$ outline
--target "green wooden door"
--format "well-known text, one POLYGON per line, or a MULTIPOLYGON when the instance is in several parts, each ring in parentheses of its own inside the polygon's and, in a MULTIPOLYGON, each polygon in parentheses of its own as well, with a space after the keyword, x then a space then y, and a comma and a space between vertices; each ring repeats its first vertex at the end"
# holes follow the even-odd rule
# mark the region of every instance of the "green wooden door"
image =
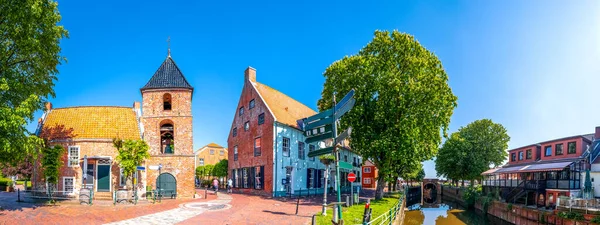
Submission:
POLYGON ((110 165, 98 165, 97 168, 97 191, 100 192, 110 192, 110 165))
POLYGON ((156 185, 159 189, 161 194, 166 197, 170 197, 172 198, 176 197, 177 191, 177 184, 174 176, 168 173, 164 173, 160 175, 159 176, 156 181, 156 185))

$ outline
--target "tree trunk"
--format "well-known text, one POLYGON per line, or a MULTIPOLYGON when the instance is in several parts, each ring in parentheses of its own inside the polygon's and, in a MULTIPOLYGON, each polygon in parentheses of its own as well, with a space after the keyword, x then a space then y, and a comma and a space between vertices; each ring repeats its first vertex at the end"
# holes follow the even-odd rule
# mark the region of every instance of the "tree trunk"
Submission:
POLYGON ((383 197, 383 190, 385 186, 385 181, 384 176, 379 176, 377 179, 377 186, 376 190, 375 197, 376 200, 384 198, 383 197))
POLYGON ((464 180, 460 180, 462 181, 462 187, 465 187, 464 180))

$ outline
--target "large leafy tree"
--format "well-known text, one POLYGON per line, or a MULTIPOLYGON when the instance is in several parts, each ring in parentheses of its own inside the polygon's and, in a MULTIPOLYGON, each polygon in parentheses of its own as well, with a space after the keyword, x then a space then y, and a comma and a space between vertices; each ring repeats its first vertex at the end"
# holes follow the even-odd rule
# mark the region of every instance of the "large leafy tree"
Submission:
POLYGON ((471 180, 471 186, 475 179, 479 179, 484 171, 488 170, 491 166, 495 167, 501 165, 507 156, 508 143, 510 139, 506 129, 500 124, 496 123, 489 119, 481 119, 473 122, 453 133, 440 149, 436 161, 436 170, 439 175, 455 180, 471 180))
POLYGON ((116 138, 112 140, 114 147, 119 151, 116 159, 120 167, 123 171, 123 175, 125 176, 127 180, 131 180, 132 186, 133 188, 133 182, 132 175, 137 171, 137 166, 142 165, 143 162, 151 156, 148 151, 149 147, 145 141, 141 140, 124 140, 116 138))
POLYGON ((58 72, 57 66, 66 59, 60 55, 61 49, 59 45, 61 39, 67 37, 68 33, 59 23, 61 19, 56 2, 49 0, 0 0, 0 162, 21 161, 29 154, 35 154, 36 147, 43 142, 26 130, 27 123, 33 120, 33 112, 43 108, 43 104, 48 96, 54 96, 53 86, 58 72))
POLYGON ((227 177, 228 173, 228 160, 224 159, 222 160, 221 160, 216 164, 215 165, 213 169, 213 175, 217 177, 227 177))
POLYGON ((364 47, 357 55, 346 57, 329 65, 324 74, 326 79, 322 93, 322 97, 318 102, 319 109, 324 110, 332 107, 334 95, 339 101, 349 90, 354 89, 356 102, 354 107, 341 121, 341 131, 349 126, 353 127, 350 146, 364 157, 372 160, 379 170, 377 182, 376 199, 382 198, 386 179, 400 167, 410 166, 432 158, 437 152, 443 133, 445 136, 457 99, 448 84, 448 77, 436 55, 426 49, 411 35, 394 31, 375 31, 373 40, 364 47))
POLYGON ((33 172, 33 159, 30 155, 22 161, 15 164, 3 163, 5 164, 0 164, 0 166, 2 174, 10 176, 19 175, 25 178, 26 178, 25 187, 26 190, 27 188, 27 181, 30 180, 33 172))

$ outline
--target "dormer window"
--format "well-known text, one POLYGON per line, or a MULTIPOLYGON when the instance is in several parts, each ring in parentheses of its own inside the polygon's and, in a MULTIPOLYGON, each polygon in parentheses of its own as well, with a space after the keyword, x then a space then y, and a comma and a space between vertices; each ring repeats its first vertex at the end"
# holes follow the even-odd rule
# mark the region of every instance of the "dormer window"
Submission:
POLYGON ((167 94, 164 94, 163 99, 163 110, 171 110, 172 108, 172 99, 170 94, 169 93, 165 93, 167 94))

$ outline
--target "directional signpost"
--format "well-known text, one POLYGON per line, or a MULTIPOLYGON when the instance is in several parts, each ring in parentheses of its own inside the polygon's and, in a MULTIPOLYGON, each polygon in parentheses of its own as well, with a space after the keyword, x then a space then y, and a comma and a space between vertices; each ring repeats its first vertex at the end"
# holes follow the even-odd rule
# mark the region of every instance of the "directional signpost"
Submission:
MULTIPOLYGON (((353 168, 351 164, 346 162, 340 162, 339 157, 339 152, 337 145, 350 136, 352 129, 351 127, 344 131, 338 135, 337 130, 337 121, 345 114, 352 109, 355 103, 354 94, 354 90, 352 90, 344 96, 341 101, 336 103, 334 96, 334 107, 309 117, 296 121, 298 122, 298 126, 304 133, 307 138, 305 142, 308 143, 312 143, 332 139, 332 146, 309 152, 308 156, 313 157, 333 153, 334 157, 335 155, 337 200, 341 202, 340 177, 339 168, 349 169, 350 170, 353 168)), ((338 207, 338 211, 339 219, 342 219, 342 212, 341 207, 338 207)), ((326 205, 326 192, 324 195, 324 208, 326 205)), ((325 208, 323 210, 325 213, 325 208)))

